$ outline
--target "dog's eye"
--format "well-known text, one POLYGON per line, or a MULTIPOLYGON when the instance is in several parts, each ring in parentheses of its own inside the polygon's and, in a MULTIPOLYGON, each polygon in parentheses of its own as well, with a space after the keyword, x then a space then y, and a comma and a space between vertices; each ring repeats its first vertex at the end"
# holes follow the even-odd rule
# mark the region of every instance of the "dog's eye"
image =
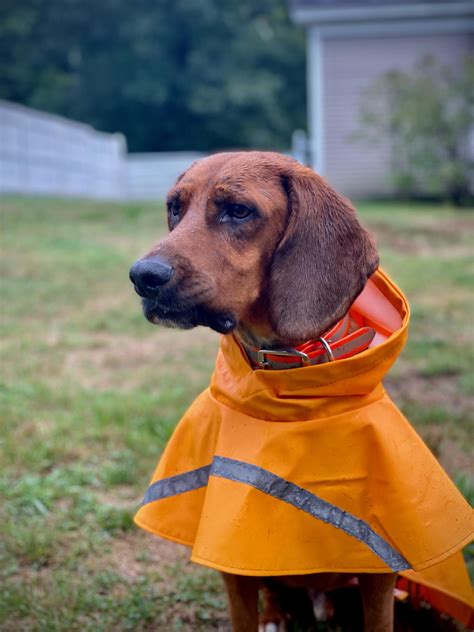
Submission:
POLYGON ((174 200, 168 204, 168 211, 171 217, 174 219, 178 218, 180 214, 180 205, 178 201, 174 200))
POLYGON ((237 221, 246 219, 250 217, 253 213, 252 209, 251 209, 244 205, 240 204, 231 204, 226 209, 227 213, 232 219, 237 221))

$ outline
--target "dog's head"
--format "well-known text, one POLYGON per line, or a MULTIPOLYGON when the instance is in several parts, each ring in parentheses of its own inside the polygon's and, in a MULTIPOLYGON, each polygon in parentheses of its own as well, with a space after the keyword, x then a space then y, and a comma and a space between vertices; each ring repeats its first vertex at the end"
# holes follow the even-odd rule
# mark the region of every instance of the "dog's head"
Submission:
POLYGON ((179 179, 167 199, 169 236, 154 245, 147 255, 135 263, 130 272, 131 279, 142 299, 145 316, 153 323, 184 328, 206 325, 224 334, 236 329, 245 339, 273 344, 301 342, 319 336, 344 315, 378 265, 378 257, 370 236, 359 224, 353 207, 312 170, 283 155, 267 152, 239 152, 218 154, 194 163, 179 179))

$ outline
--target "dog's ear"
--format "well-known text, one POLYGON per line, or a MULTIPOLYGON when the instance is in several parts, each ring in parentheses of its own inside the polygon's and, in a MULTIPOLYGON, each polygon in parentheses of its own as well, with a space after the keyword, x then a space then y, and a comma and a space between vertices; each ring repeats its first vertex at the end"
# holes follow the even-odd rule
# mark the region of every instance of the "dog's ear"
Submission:
POLYGON ((355 211, 350 202, 338 194, 319 176, 310 169, 292 161, 291 165, 283 176, 283 182, 288 198, 289 211, 287 227, 283 237, 274 254, 270 276, 270 318, 273 329, 280 337, 290 341, 301 341, 320 336, 345 315, 352 303, 365 286, 367 280, 378 267, 378 255, 371 238, 358 222, 355 211))

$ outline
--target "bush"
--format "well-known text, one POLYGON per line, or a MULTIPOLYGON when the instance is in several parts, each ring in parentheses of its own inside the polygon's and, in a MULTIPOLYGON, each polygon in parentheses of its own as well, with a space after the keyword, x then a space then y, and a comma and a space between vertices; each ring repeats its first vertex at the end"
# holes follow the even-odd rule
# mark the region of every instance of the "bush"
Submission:
POLYGON ((359 137, 377 143, 389 141, 391 153, 392 182, 398 194, 408 197, 423 195, 446 198, 460 207, 469 199, 472 182, 474 131, 474 58, 468 58, 456 68, 442 68, 432 57, 425 57, 415 65, 413 72, 391 71, 383 75, 370 85, 364 96, 364 102, 360 110, 361 132, 359 137))

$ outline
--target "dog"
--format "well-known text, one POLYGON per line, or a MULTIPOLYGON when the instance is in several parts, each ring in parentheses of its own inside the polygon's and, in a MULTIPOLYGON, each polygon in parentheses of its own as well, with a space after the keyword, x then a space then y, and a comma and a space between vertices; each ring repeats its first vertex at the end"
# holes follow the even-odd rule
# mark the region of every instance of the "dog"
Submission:
MULTIPOLYGON (((168 236, 153 246, 130 270, 130 278, 142 301, 144 316, 154 324, 186 329, 204 325, 223 335, 224 344, 231 340, 239 361, 252 379, 258 373, 271 373, 268 369, 301 375, 312 363, 339 365, 339 358, 360 357, 380 334, 385 341, 392 331, 383 326, 375 332, 348 313, 380 265, 373 238, 360 224, 350 202, 335 192, 323 178, 291 158, 272 152, 237 152, 217 154, 198 161, 180 176, 167 197, 168 236), (327 343, 341 322, 345 322, 345 342, 327 343), (295 359, 302 362, 303 369, 293 368, 295 359), (361 335, 358 343, 354 345, 355 336, 361 335)), ((411 568, 405 558, 389 547, 395 562, 378 573, 379 565, 368 571, 300 572, 279 570, 273 578, 270 572, 232 572, 232 564, 211 561, 207 564, 221 570, 228 595, 233 631, 246 632, 259 629, 258 593, 263 584, 269 604, 279 585, 311 589, 313 593, 343 586, 355 580, 361 590, 365 632, 388 632, 393 629, 393 594, 398 571, 411 568)), ((208 465, 175 476, 180 467, 158 475, 159 480, 151 485, 155 493, 144 500, 147 507, 160 501, 164 508, 170 497, 184 499, 188 490, 197 497, 208 483, 208 465)), ((283 480, 259 466, 244 464, 243 474, 229 473, 238 461, 217 456, 217 467, 210 470, 211 477, 244 483, 264 491, 267 496, 276 496, 273 486, 283 480), (260 483, 263 475, 272 476, 269 483, 260 483), (248 475, 245 466, 255 468, 248 475)), ((383 544, 369 544, 379 537, 371 526, 331 506, 328 511, 336 511, 334 524, 378 551, 383 544)), ((303 488, 285 480, 281 499, 301 509, 292 499, 303 488)), ((138 515, 137 524, 167 538, 166 530, 138 515)), ((207 440, 203 438, 186 443, 186 435, 181 435, 180 454, 207 440)), ((230 410, 236 406, 233 393, 223 396, 230 410)), ((169 538, 191 545, 190 537, 173 534, 169 538)), ((218 400, 220 391, 216 386, 213 398, 218 400)), ((324 500, 321 515, 330 507, 324 500)), ((285 414, 292 418, 291 406, 285 414)))

